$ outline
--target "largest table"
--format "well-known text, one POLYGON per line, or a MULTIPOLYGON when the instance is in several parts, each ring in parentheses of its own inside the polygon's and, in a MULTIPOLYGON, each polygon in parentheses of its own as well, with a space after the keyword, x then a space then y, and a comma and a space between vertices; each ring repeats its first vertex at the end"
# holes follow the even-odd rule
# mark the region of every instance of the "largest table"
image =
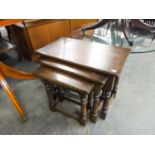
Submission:
POLYGON ((89 70, 93 71, 95 73, 99 73, 104 75, 108 75, 108 81, 106 86, 105 95, 104 105, 101 113, 101 117, 104 119, 108 110, 109 105, 109 101, 114 91, 115 92, 116 92, 116 88, 118 83, 119 77, 125 62, 130 51, 130 49, 126 48, 122 48, 113 46, 109 46, 98 43, 83 41, 64 37, 41 48, 35 51, 39 54, 43 56, 48 57, 52 60, 57 60, 60 64, 64 63, 80 67, 89 70))

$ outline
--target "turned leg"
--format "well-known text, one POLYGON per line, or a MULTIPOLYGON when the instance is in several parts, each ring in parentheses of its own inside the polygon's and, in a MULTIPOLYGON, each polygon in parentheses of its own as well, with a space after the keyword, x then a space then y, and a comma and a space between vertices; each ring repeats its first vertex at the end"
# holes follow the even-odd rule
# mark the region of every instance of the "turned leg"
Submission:
POLYGON ((88 104, 87 108, 91 110, 93 105, 93 94, 94 96, 93 90, 88 96, 88 104))
POLYGON ((113 88, 114 87, 115 77, 109 77, 106 85, 104 91, 104 96, 105 100, 104 98, 104 103, 101 111, 100 118, 102 118, 104 120, 105 119, 110 105, 110 101, 113 88))
POLYGON ((117 92, 117 87, 119 82, 119 78, 117 76, 115 79, 114 87, 112 93, 113 96, 114 94, 114 98, 116 96, 117 92))
POLYGON ((65 90, 61 87, 59 87, 58 90, 58 95, 61 102, 65 101, 64 100, 65 90))
POLYGON ((81 125, 85 126, 87 121, 87 109, 88 95, 86 94, 82 94, 81 96, 80 94, 81 104, 81 112, 80 121, 79 121, 81 125))
POLYGON ((97 119, 99 110, 100 100, 101 92, 101 88, 102 86, 101 85, 97 85, 94 92, 94 99, 93 108, 90 116, 90 120, 95 123, 97 119))
POLYGON ((21 105, 14 94, 12 90, 6 81, 4 76, 0 70, 0 83, 2 86, 5 92, 8 96, 12 103, 16 109, 20 116, 22 121, 24 122, 26 119, 25 113, 21 105))
POLYGON ((49 106, 50 110, 54 111, 52 112, 56 111, 57 100, 56 91, 57 91, 55 87, 49 84, 50 83, 44 80, 41 81, 44 83, 46 91, 48 96, 49 102, 49 106))

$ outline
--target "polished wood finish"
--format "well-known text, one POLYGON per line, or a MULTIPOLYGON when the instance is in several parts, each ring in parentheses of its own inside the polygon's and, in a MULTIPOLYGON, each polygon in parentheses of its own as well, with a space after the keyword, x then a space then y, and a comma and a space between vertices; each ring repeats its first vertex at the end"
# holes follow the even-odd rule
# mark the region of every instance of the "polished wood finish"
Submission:
POLYGON ((108 81, 105 86, 103 91, 104 95, 103 93, 102 95, 104 99, 104 103, 101 111, 100 118, 102 118, 104 120, 106 118, 108 111, 110 107, 110 103, 112 102, 110 102, 113 96, 114 96, 113 91, 114 87, 116 87, 118 83, 117 82, 117 78, 115 77, 110 76, 108 79, 108 81))
POLYGON ((94 82, 96 86, 95 92, 94 94, 92 93, 88 96, 89 98, 88 102, 89 101, 88 105, 90 109, 91 108, 93 107, 93 101, 95 105, 92 111, 92 115, 91 120, 95 123, 97 119, 98 115, 98 113, 101 109, 98 108, 101 107, 103 103, 103 100, 102 102, 100 101, 104 99, 105 98, 101 97, 101 87, 105 88, 104 87, 104 86, 106 83, 108 78, 107 77, 107 76, 100 73, 97 73, 90 70, 81 68, 74 65, 67 64, 54 60, 50 58, 42 57, 37 61, 41 64, 48 67, 53 68, 57 70, 59 70, 65 73, 76 76, 76 77, 83 78, 90 81, 94 82), (91 96, 95 94, 95 100, 93 100, 93 96, 91 96))
POLYGON ((87 69, 81 68, 75 65, 68 64, 61 62, 45 57, 41 57, 37 62, 45 66, 51 67, 57 70, 59 70, 63 72, 70 73, 68 74, 74 75, 80 78, 84 78, 85 79, 96 83, 105 84, 107 80, 107 76, 99 73, 97 73, 87 69))
POLYGON ((67 84, 67 88, 71 90, 75 91, 79 93, 89 93, 92 89, 94 85, 92 82, 87 81, 83 79, 80 79, 74 76, 70 75, 66 73, 66 74, 60 71, 53 69, 43 66, 35 70, 34 74, 44 79, 48 80, 57 85, 59 85, 63 87, 65 87, 67 84))
POLYGON ((54 60, 50 58, 50 59, 45 57, 41 57, 40 60, 38 60, 39 63, 45 66, 47 66, 54 69, 59 70, 65 73, 76 76, 76 77, 83 78, 90 81, 94 82, 97 88, 93 91, 95 91, 94 95, 93 93, 88 96, 89 98, 89 102, 88 104, 89 108, 92 108, 94 101, 94 105, 95 105, 92 111, 92 115, 91 120, 95 123, 97 119, 98 115, 98 113, 101 109, 98 108, 103 104, 100 99, 101 95, 101 87, 105 88, 104 87, 105 83, 106 83, 108 78, 107 76, 100 73, 97 73, 90 70, 81 68, 74 65, 67 64, 54 60), (93 100, 93 96, 92 95, 96 96, 95 97, 95 100, 93 100))
POLYGON ((101 84, 97 84, 95 87, 94 94, 94 101, 92 110, 92 114, 90 116, 90 120, 94 123, 96 123, 98 117, 100 104, 100 99, 102 91, 101 87, 102 89, 102 85, 101 84))
POLYGON ((0 19, 0 26, 6 26, 20 22, 24 21, 21 19, 0 19))
POLYGON ((12 90, 8 84, 5 79, 5 77, 2 71, 1 72, 1 67, 0 69, 0 83, 2 86, 5 92, 8 96, 11 102, 16 109, 20 116, 22 121, 25 121, 26 119, 25 113, 21 105, 18 100, 14 94, 12 90))
POLYGON ((60 20, 53 22, 43 25, 42 25, 35 27, 29 27, 27 30, 29 37, 33 50, 34 50, 43 46, 49 43, 50 42, 54 41, 59 38, 63 36, 70 36, 70 33, 69 20, 63 20, 59 21, 60 20))
POLYGON ((92 43, 84 41, 68 38, 60 38, 60 39, 41 48, 35 51, 39 54, 62 62, 66 62, 72 64, 88 69, 98 72, 105 74, 104 73, 109 74, 107 75, 119 76, 120 73, 122 69, 124 63, 130 51, 130 49, 111 46, 103 45, 99 43, 92 43))
POLYGON ((17 70, 8 66, 5 64, 1 62, 0 61, 0 65, 1 71, 5 74, 3 75, 8 76, 12 78, 23 79, 29 79, 27 80, 31 79, 35 79, 38 77, 36 77, 31 73, 29 73, 17 70))
POLYGON ((11 26, 14 33, 14 37, 16 38, 19 49, 21 50, 24 57, 29 60, 34 60, 38 57, 37 56, 34 51, 38 48, 39 48, 49 43, 50 42, 55 40, 62 36, 70 36, 70 29, 69 24, 70 26, 70 21, 68 20, 33 20, 27 21, 27 19, 24 23, 11 26))
POLYGON ((41 48, 35 51, 42 56, 39 61, 42 65, 48 66, 50 68, 54 68, 68 74, 78 76, 76 77, 83 78, 95 82, 95 87, 93 97, 94 98, 93 105, 91 113, 91 121, 95 123, 99 114, 99 111, 102 111, 100 117, 103 119, 105 119, 108 110, 111 97, 116 94, 119 77, 125 61, 130 51, 130 49, 125 48, 121 48, 113 46, 108 46, 97 43, 90 43, 83 41, 78 40, 69 38, 62 38, 41 48), (106 83, 106 78, 108 75, 108 80, 106 83))
POLYGON ((4 90, 8 96, 10 100, 19 114, 21 118, 22 121, 25 121, 26 119, 25 113, 20 103, 14 94, 12 90, 8 84, 5 79, 6 76, 14 78, 23 79, 34 79, 38 78, 36 77, 30 73, 26 73, 26 72, 19 71, 8 66, 1 62, 0 63, 0 83, 2 86, 4 90))
MULTIPOLYGON (((42 66, 35 70, 34 74, 38 76, 42 79, 43 79, 50 102, 50 107, 52 110, 53 111, 58 111, 73 118, 78 119, 81 125, 86 125, 87 119, 88 98, 88 95, 92 92, 94 87, 94 83, 91 82, 83 79, 79 79, 78 77, 62 72, 59 71, 54 69, 43 66, 42 66), (54 90, 54 86, 53 88, 50 84, 54 85, 61 88, 61 91, 64 89, 62 88, 66 89, 71 90, 78 93, 80 97, 80 104, 79 104, 81 107, 81 114, 79 117, 79 118, 69 113, 64 112, 64 110, 58 109, 57 109, 56 105, 57 99, 53 96, 56 95, 56 91, 54 90)), ((64 96, 65 95, 61 96, 60 101, 63 101, 64 96)), ((73 99, 69 101, 74 101, 73 99)))

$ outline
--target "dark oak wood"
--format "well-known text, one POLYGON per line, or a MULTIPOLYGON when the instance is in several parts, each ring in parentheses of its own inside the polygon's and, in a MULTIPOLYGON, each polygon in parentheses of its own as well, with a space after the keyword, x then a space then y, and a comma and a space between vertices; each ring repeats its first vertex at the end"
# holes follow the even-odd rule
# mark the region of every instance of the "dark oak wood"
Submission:
POLYGON ((74 65, 68 64, 51 59, 51 58, 42 57, 37 61, 42 65, 50 67, 68 74, 73 75, 77 77, 86 79, 87 80, 91 81, 95 83, 95 85, 99 85, 100 87, 98 89, 94 90, 95 92, 95 98, 97 98, 94 102, 93 97, 93 93, 92 93, 88 96, 89 98, 88 102, 89 100, 88 106, 90 110, 93 106, 93 102, 97 103, 95 105, 95 106, 94 110, 91 112, 92 114, 91 120, 94 122, 96 122, 98 115, 98 114, 100 110, 99 108, 102 103, 100 100, 101 93, 98 94, 98 90, 100 93, 102 87, 104 88, 105 83, 106 83, 108 78, 107 76, 100 73, 97 73, 93 71, 86 69, 81 68, 74 65), (98 99, 100 101, 95 101, 98 99))
POLYGON ((69 74, 77 76, 96 83, 105 84, 107 80, 107 76, 103 74, 94 72, 91 70, 86 69, 79 67, 78 66, 65 63, 57 61, 56 60, 45 57, 41 57, 37 62, 45 66, 51 67, 57 69, 55 70, 59 70, 63 72, 69 73, 69 74))
POLYGON ((41 64, 69 74, 74 75, 80 78, 84 78, 90 81, 95 82, 94 97, 94 102, 91 114, 91 121, 96 122, 99 112, 102 109, 101 115, 100 115, 103 120, 108 112, 109 102, 111 98, 116 92, 120 74, 123 67, 125 61, 131 49, 103 45, 98 43, 90 43, 83 41, 78 40, 69 38, 62 38, 44 47, 37 50, 37 53, 41 55, 41 57, 39 61, 41 64), (104 85, 106 81, 106 76, 108 76, 108 80, 105 86, 104 85))
POLYGON ((119 76, 120 73, 122 69, 124 63, 130 51, 130 49, 125 48, 121 48, 112 46, 108 46, 97 43, 92 43, 84 41, 68 38, 62 38, 41 48, 35 51, 39 54, 63 62, 66 62, 72 64, 88 69, 98 72, 105 74, 104 73, 109 74, 107 75, 119 76))
POLYGON ((100 85, 97 85, 95 90, 94 97, 94 101, 93 108, 91 116, 91 120, 92 122, 96 122, 99 112, 99 111, 102 106, 102 111, 100 117, 103 119, 105 119, 108 110, 111 97, 113 92, 116 91, 119 75, 121 72, 124 63, 128 55, 130 50, 125 48, 122 48, 106 46, 100 44, 94 43, 89 43, 82 41, 77 40, 68 38, 62 38, 57 41, 46 46, 36 51, 41 55, 45 56, 44 58, 40 60, 40 63, 66 72, 72 74, 86 78, 89 80, 93 79, 96 83, 100 81, 100 85), (110 75, 107 83, 105 87, 102 88, 102 96, 101 96, 101 87, 102 87, 101 82, 103 77, 98 76, 100 75, 102 75, 105 74, 110 75), (97 76, 92 76, 93 72, 97 76), (101 101, 102 100, 104 100, 104 103, 102 102, 101 101), (45 58, 45 57, 49 57, 50 58, 45 58), (100 95, 101 97, 101 100, 100 99, 100 95))
POLYGON ((54 113, 56 110, 56 106, 59 99, 57 95, 57 87, 55 87, 50 84, 49 83, 48 81, 43 78, 42 79, 43 84, 44 82, 45 87, 49 100, 49 105, 50 111, 51 109, 54 113))
POLYGON ((94 95, 94 101, 92 111, 90 116, 90 120, 94 123, 96 123, 98 117, 100 104, 100 96, 101 98, 102 88, 101 90, 102 86, 103 85, 98 84, 95 86, 94 95))
POLYGON ((59 85, 63 87, 66 87, 67 85, 67 88, 76 92, 81 93, 81 92, 84 93, 89 93, 92 89, 94 85, 93 83, 83 79, 79 79, 79 78, 60 71, 43 66, 39 67, 41 68, 36 69, 34 73, 32 73, 42 78, 50 81, 57 85, 59 85))
POLYGON ((112 76, 108 78, 108 81, 105 86, 103 91, 104 95, 103 93, 102 95, 104 99, 104 101, 100 116, 100 118, 102 118, 104 120, 106 118, 108 111, 110 107, 110 103, 112 102, 110 102, 113 96, 113 90, 116 86, 118 83, 117 79, 119 78, 112 77, 112 76))

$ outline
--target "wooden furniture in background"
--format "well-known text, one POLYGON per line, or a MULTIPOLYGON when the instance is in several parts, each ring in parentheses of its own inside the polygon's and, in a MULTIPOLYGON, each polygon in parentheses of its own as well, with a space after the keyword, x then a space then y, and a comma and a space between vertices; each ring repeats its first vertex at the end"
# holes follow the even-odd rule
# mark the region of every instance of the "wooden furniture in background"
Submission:
POLYGON ((20 22, 24 21, 22 20, 24 19, 0 19, 0 26, 6 26, 20 22))
MULTIPOLYGON (((20 116, 22 121, 25 121, 26 119, 25 113, 20 103, 14 94, 12 90, 8 84, 5 79, 5 77, 9 76, 9 77, 21 79, 36 79, 36 77, 30 73, 26 73, 26 72, 19 71, 8 66, 2 62, 0 60, 0 83, 2 86, 2 87, 6 93, 12 103, 16 109, 20 116)), ((22 20, 17 20, 9 19, 11 20, 6 20, 2 19, 4 20, 0 20, 0 26, 7 26, 11 24, 15 24, 13 23, 24 21, 22 20)), ((0 53, 2 53, 8 50, 11 50, 15 48, 12 44, 8 43, 10 44, 4 44, 6 45, 5 47, 2 41, 2 46, 0 41, 0 53)))
MULTIPOLYGON (((9 40, 4 39, 1 34, 1 31, 0 34, 0 55, 3 54, 5 54, 14 50, 16 50, 16 51, 18 55, 18 59, 20 59, 20 54, 18 50, 17 51, 17 46, 9 41, 9 40)), ((18 22, 22 22, 24 20, 20 19, 0 19, 0 26, 5 26, 7 31, 9 30, 8 26, 11 24, 14 24, 18 22)), ((10 36, 8 33, 8 37, 10 38, 10 36)))
POLYGON ((35 52, 36 49, 40 48, 45 45, 51 42, 56 40, 61 37, 74 37, 76 29, 78 29, 83 26, 89 23, 93 23, 97 20, 93 19, 92 20, 84 19, 76 19, 78 20, 72 19, 65 19, 67 20, 61 19, 51 19, 41 20, 37 19, 39 20, 26 20, 22 23, 13 25, 11 26, 13 31, 16 42, 21 52, 26 59, 30 60, 34 60, 38 58, 35 52))
POLYGON ((5 79, 7 76, 12 78, 23 79, 36 79, 36 77, 30 73, 26 73, 26 72, 19 71, 10 67, 6 65, 0 61, 0 83, 2 86, 7 95, 14 106, 18 112, 21 117, 22 121, 25 121, 26 119, 25 113, 20 103, 14 94, 12 90, 8 84, 5 79))

